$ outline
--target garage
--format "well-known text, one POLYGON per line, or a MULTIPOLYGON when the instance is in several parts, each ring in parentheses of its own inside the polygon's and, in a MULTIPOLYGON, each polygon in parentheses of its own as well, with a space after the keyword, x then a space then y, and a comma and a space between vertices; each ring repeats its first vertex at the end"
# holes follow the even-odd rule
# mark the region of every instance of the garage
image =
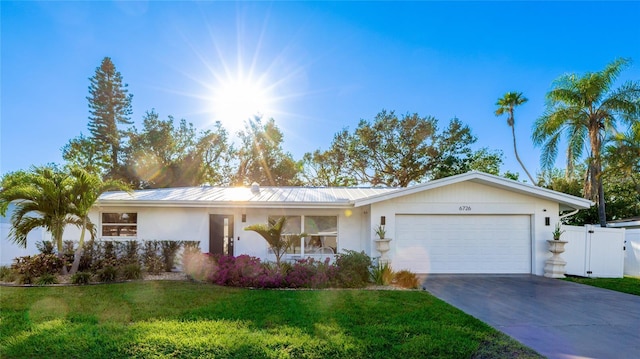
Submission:
POLYGON ((408 269, 417 273, 492 273, 499 274, 532 273, 531 260, 531 215, 442 215, 396 215, 396 235, 394 269, 408 269))

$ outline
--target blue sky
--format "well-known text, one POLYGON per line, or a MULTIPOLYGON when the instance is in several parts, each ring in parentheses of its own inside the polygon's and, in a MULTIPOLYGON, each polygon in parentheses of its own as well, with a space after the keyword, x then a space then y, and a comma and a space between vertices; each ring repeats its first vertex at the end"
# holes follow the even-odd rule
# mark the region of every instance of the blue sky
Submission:
POLYGON ((436 116, 443 126, 455 116, 471 127, 478 140, 475 146, 505 151, 505 169, 521 173, 521 180, 526 177, 515 160, 506 119, 494 117, 495 101, 507 91, 521 91, 530 100, 516 111, 516 133, 521 157, 530 171, 539 172, 539 149, 532 146, 530 135, 533 122, 544 111, 544 96, 554 79, 566 72, 598 71, 617 57, 630 57, 636 62, 621 75, 620 80, 640 80, 640 2, 260 2, 256 3, 208 2, 4 2, 0 3, 1 19, 1 174, 51 162, 62 163, 60 147, 81 133, 87 134, 89 79, 105 55, 111 57, 133 96, 133 120, 139 125, 145 112, 154 108, 164 119, 169 115, 192 122, 198 129, 207 129, 217 119, 232 133, 242 128, 242 119, 223 118, 219 110, 220 95, 241 78, 262 92, 261 110, 265 117, 273 117, 285 135, 283 148, 299 160, 305 152, 328 147, 335 133, 346 127, 354 129, 361 118, 370 120, 383 109, 436 116))

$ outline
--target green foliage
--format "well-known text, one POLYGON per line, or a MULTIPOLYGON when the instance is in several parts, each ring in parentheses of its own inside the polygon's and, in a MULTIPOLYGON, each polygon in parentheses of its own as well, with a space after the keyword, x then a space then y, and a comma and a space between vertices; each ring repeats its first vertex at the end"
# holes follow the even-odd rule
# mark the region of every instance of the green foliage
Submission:
POLYGON ((54 254, 55 249, 53 243, 50 241, 40 241, 35 243, 36 247, 41 254, 54 254))
POLYGON ((345 252, 336 255, 335 263, 338 268, 337 279, 339 286, 353 288, 364 287, 369 283, 370 275, 369 270, 372 262, 370 257, 363 251, 359 252, 351 250, 346 250, 345 252))
POLYGON ((273 252, 276 258, 276 265, 280 266, 281 258, 296 240, 298 240, 305 235, 304 233, 284 236, 282 233, 285 227, 287 219, 285 215, 276 220, 272 219, 269 220, 268 224, 256 224, 248 226, 244 228, 247 231, 253 231, 261 235, 266 240, 273 252))
POLYGON ((126 165, 129 173, 135 180, 138 186, 144 188, 156 188, 190 186, 195 186, 206 182, 212 184, 227 184, 229 180, 228 176, 230 172, 229 165, 231 148, 228 142, 228 134, 218 121, 214 126, 214 130, 198 133, 192 124, 183 119, 179 123, 178 127, 174 127, 174 119, 171 115, 167 120, 161 120, 154 110, 146 113, 143 123, 143 129, 139 132, 134 128, 130 134, 129 146, 127 150, 127 161, 126 165))
POLYGON ((290 154, 285 152, 282 148, 283 134, 276 125, 274 120, 270 119, 263 124, 261 118, 257 117, 246 122, 244 130, 238 133, 241 145, 236 154, 238 160, 236 171, 231 181, 231 185, 250 185, 255 182, 262 185, 279 186, 292 186, 302 184, 298 178, 299 165, 290 154))
POLYGON ((391 284, 394 277, 394 273, 389 263, 382 263, 384 264, 372 265, 370 270, 371 274, 371 280, 374 284, 386 286, 391 284))
POLYGON ((0 358, 81 358, 151 357, 214 358, 472 358, 486 347, 493 349, 483 357, 500 358, 538 358, 535 353, 472 317, 422 291, 373 291, 369 290, 329 291, 308 291, 250 290, 219 287, 187 282, 162 281, 141 283, 125 283, 80 287, 3 288, 0 298, 0 358))
POLYGON ((567 277, 565 280, 588 285, 612 290, 635 295, 640 297, 640 278, 627 277, 621 278, 593 278, 571 277, 567 277))
POLYGON ((106 266, 97 271, 97 276, 98 280, 102 282, 111 282, 115 281, 118 277, 118 271, 116 267, 110 266, 106 266))
POLYGON ((120 260, 121 263, 125 265, 131 264, 134 265, 140 265, 140 245, 138 241, 132 240, 134 241, 128 241, 122 242, 123 247, 122 250, 122 257, 120 260))
POLYGON ((138 264, 128 264, 121 267, 120 270, 122 278, 126 280, 134 280, 141 279, 142 277, 142 270, 140 265, 138 264))
POLYGON ((160 241, 161 253, 161 258, 164 267, 164 271, 171 272, 176 262, 177 253, 180 249, 182 245, 182 241, 160 241))
POLYGON ((554 81, 552 89, 547 93, 547 107, 544 114, 536 120, 532 137, 534 144, 542 146, 541 163, 546 170, 552 168, 558 153, 560 140, 566 138, 569 144, 566 151, 567 163, 567 171, 571 173, 576 164, 583 159, 583 150, 588 149, 583 195, 598 202, 598 218, 601 226, 606 226, 605 194, 603 187, 604 179, 601 175, 603 168, 602 154, 607 133, 615 130, 618 122, 633 123, 640 115, 640 83, 629 81, 617 88, 612 88, 620 73, 631 62, 626 59, 618 59, 607 65, 602 71, 581 75, 571 74, 562 75, 554 81))
POLYGON ((63 264, 61 259, 57 256, 53 254, 40 254, 33 256, 24 256, 15 258, 11 268, 19 275, 28 278, 34 278, 39 277, 45 274, 54 274, 59 272, 62 268, 63 264))
POLYGON ((133 96, 128 93, 127 84, 123 84, 122 77, 109 57, 105 57, 95 71, 94 76, 90 78, 89 94, 88 99, 90 111, 88 127, 91 134, 91 139, 95 144, 96 148, 108 155, 111 161, 110 167, 107 171, 112 176, 119 172, 119 153, 122 147, 121 139, 124 135, 117 125, 133 124, 130 118, 132 112, 131 101, 133 96))
POLYGON ((395 273, 393 277, 393 282, 397 285, 404 288, 414 289, 419 288, 419 281, 417 275, 407 270, 402 270, 395 273))
POLYGON ((35 282, 36 285, 43 285, 58 284, 59 282, 56 275, 50 274, 43 274, 36 279, 35 282))
POLYGON ((88 272, 84 272, 80 271, 82 272, 77 272, 71 276, 71 282, 72 284, 81 285, 89 284, 91 282, 92 274, 93 273, 88 272))
POLYGON ((17 278, 17 273, 11 268, 7 266, 0 266, 0 281, 5 282, 14 282, 17 278))
POLYGON ((164 268, 164 264, 161 257, 159 253, 160 247, 160 243, 157 241, 144 241, 143 259, 143 263, 146 271, 152 274, 157 274, 161 272, 164 268))

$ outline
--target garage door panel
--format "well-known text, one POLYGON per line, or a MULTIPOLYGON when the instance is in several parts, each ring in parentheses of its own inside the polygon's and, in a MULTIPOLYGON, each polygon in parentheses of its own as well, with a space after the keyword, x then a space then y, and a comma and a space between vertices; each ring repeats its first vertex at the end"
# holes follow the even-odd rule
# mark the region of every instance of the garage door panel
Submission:
POLYGON ((395 254, 393 260, 393 267, 399 269, 408 269, 420 273, 531 273, 531 233, 529 216, 498 215, 399 215, 396 218, 396 227, 395 254))

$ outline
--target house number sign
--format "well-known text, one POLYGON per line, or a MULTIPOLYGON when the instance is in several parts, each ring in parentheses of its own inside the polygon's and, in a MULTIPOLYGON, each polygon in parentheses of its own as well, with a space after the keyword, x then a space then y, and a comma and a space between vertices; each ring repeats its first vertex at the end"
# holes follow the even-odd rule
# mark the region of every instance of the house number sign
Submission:
POLYGON ((463 205, 459 207, 459 211, 471 211, 471 206, 465 205, 463 205))

